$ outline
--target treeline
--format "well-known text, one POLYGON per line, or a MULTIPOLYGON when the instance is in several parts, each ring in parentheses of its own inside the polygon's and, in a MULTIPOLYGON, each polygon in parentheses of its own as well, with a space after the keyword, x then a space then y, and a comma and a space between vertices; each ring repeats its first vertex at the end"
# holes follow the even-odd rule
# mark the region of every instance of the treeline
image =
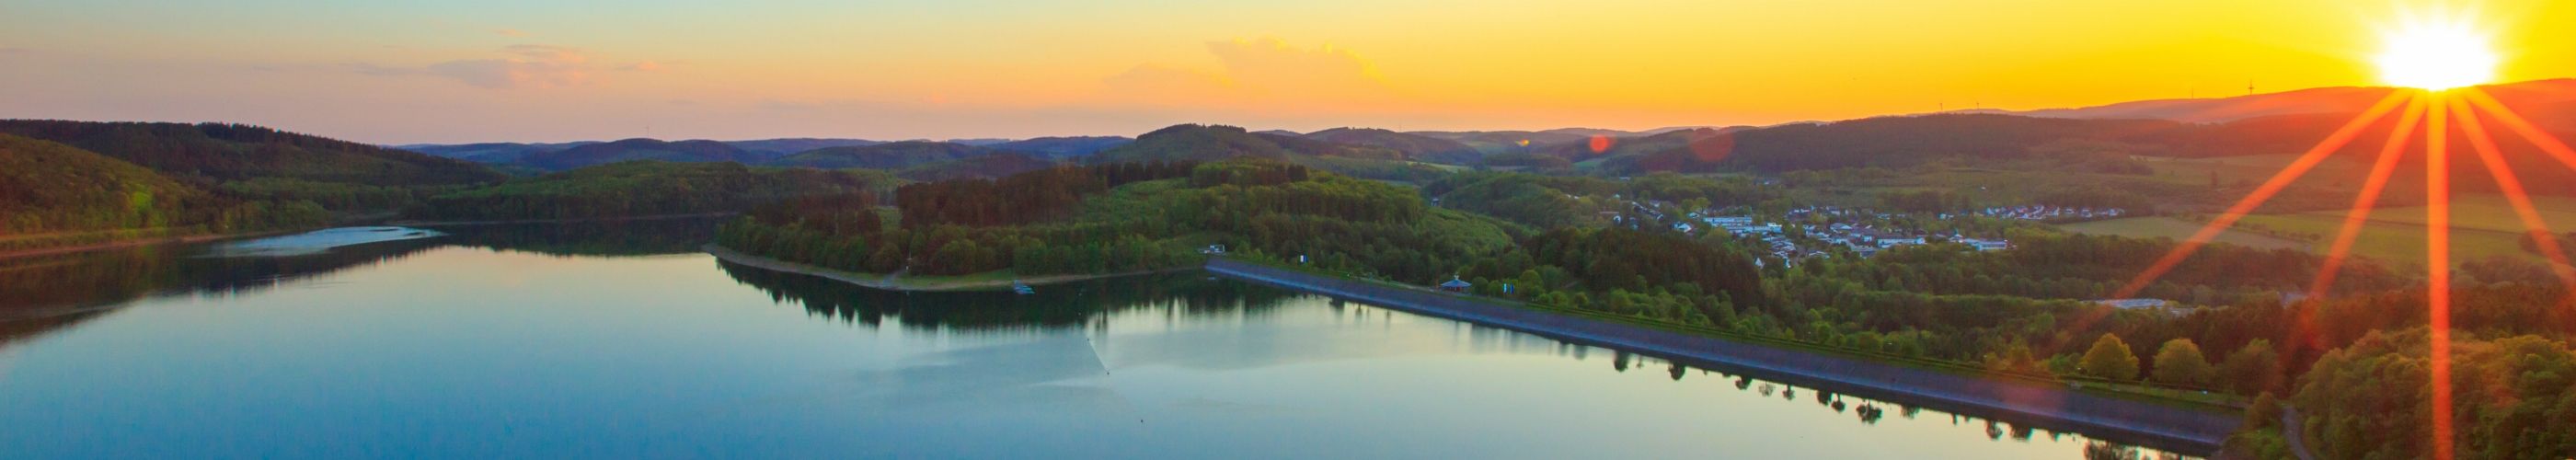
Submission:
POLYGON ((1217 244, 1248 257, 1288 261, 1304 255, 1316 267, 1419 282, 1445 276, 1468 258, 1497 251, 1511 243, 1500 223, 1453 212, 1430 210, 1407 188, 1316 171, 1300 165, 1266 160, 1238 160, 1214 163, 1154 162, 1055 168, 993 180, 946 181, 897 189, 894 225, 858 200, 820 199, 793 201, 757 209, 720 231, 719 244, 749 253, 856 272, 961 275, 1008 269, 1019 275, 1120 272, 1190 265, 1201 261, 1200 249, 1217 244))
MULTIPOLYGON (((2319 359, 2290 400, 2296 403, 2305 426, 2278 427, 2277 407, 2259 406, 2247 420, 2258 427, 2277 427, 2287 435, 2307 436, 2311 450, 2330 458, 2420 458, 2434 456, 2432 438, 2442 429, 2454 438, 2452 458, 2576 458, 2576 352, 2563 340, 2534 335, 2493 337, 2455 336, 2448 357, 2429 356, 2427 330, 2415 328, 2374 332, 2319 359), (2435 378, 2451 380, 2453 419, 2437 421, 2430 411, 2430 387, 2435 378), (2430 374, 2433 359, 2449 359, 2451 372, 2448 376, 2430 374)), ((2260 452, 2275 449, 2248 448, 2260 452)))
POLYGON ((1527 299, 1544 305, 1587 309, 1645 317, 1691 325, 1712 326, 1732 320, 1739 309, 1759 308, 1768 303, 1759 272, 1751 257, 1732 248, 1707 245, 1667 234, 1649 233, 1617 228, 1595 229, 1560 229, 1525 238, 1514 249, 1472 262, 1461 271, 1461 277, 1473 283, 1477 293, 1527 299))
POLYGON ((427 196, 498 182, 506 177, 481 165, 409 152, 246 125, 223 124, 119 123, 43 120, 0 120, 0 158, 12 164, 0 173, 0 233, 46 233, 41 235, 0 239, 0 247, 24 249, 198 234, 292 229, 326 225, 347 215, 391 211, 418 204, 427 196))
POLYGON ((289 178, 309 181, 386 186, 423 186, 495 183, 506 177, 485 167, 467 162, 364 144, 245 125, 209 123, 200 124, 34 120, 0 120, 0 132, 69 144, 179 177, 204 177, 222 181, 246 180, 257 178, 289 178))
POLYGON ((1688 208, 1719 208, 1752 205, 1777 198, 1779 193, 1745 180, 1712 179, 1672 174, 1654 174, 1622 181, 1582 176, 1557 176, 1502 172, 1465 172, 1451 175, 1422 186, 1422 194, 1442 199, 1442 206, 1475 212, 1542 229, 1565 227, 1588 221, 1599 211, 1625 212, 1627 208, 1621 199, 1674 202, 1688 208))
POLYGON ((21 249, 109 242, 124 239, 303 227, 324 224, 331 216, 319 206, 307 201, 246 199, 209 192, 124 161, 63 144, 0 133, 0 250, 21 249))
POLYGON ((791 197, 881 191, 893 186, 895 180, 881 172, 848 170, 838 171, 779 168, 753 168, 734 163, 675 163, 640 161, 597 166, 513 181, 500 185, 439 195, 408 212, 415 218, 446 220, 530 220, 583 219, 744 211, 760 204, 791 197))
POLYGON ((907 227, 924 227, 943 224, 983 227, 1015 225, 1060 219, 1069 215, 1084 197, 1129 183, 1188 176, 1199 164, 1187 161, 1120 163, 1089 166, 1066 166, 1018 174, 995 180, 969 179, 910 184, 896 190, 897 206, 907 227))

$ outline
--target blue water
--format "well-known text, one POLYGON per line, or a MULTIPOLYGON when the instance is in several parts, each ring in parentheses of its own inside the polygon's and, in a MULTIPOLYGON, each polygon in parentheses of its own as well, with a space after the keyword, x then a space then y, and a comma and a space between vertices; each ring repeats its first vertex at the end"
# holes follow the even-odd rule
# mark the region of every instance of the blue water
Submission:
POLYGON ((1619 352, 1191 274, 1038 288, 1038 294, 914 295, 868 291, 816 279, 724 264, 687 250, 687 240, 607 243, 463 235, 440 240, 365 246, 295 261, 206 259, 177 248, 0 265, 0 368, 0 458, 245 458, 1140 457, 1221 458, 2079 458, 2088 440, 2079 434, 2032 431, 1903 406, 1694 369, 1619 352), (1863 405, 1885 409, 1876 421, 1857 415, 1863 405))

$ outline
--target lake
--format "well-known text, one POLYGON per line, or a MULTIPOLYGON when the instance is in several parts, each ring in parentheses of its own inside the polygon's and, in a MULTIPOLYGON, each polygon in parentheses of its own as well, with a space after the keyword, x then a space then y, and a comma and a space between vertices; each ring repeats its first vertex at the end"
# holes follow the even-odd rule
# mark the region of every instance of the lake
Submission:
POLYGON ((898 294, 724 263, 697 251, 712 222, 441 228, 451 236, 346 247, 313 256, 202 258, 203 247, 175 246, 0 261, 0 427, 0 458, 329 457, 531 458, 818 457, 1540 458, 2082 458, 2090 441, 2080 433, 2051 432, 1672 364, 1647 357, 1191 273, 1039 287, 1037 293, 898 294))

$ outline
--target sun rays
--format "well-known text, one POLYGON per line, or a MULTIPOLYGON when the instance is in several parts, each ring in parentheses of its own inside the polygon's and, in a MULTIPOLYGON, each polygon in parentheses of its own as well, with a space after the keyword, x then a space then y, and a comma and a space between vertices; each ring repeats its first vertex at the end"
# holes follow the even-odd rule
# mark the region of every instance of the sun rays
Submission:
POLYGON ((2114 296, 2124 298, 2141 291, 2293 183, 2351 143, 2367 127, 2377 123, 2404 106, 2394 128, 2379 150, 2368 175, 2330 246, 2309 293, 2314 297, 2331 296, 2334 281, 2399 166, 2414 152, 2415 139, 2420 137, 2425 176, 2428 322, 2431 338, 2431 397, 2436 458, 2450 458, 2451 448, 2452 389, 2450 383, 2451 241, 2453 157, 2451 136, 2456 132, 2475 156, 2549 262, 2553 274, 2569 287, 2576 287, 2576 268, 2532 200, 2526 185, 2512 167, 2488 123, 2497 124, 2569 168, 2576 169, 2576 151, 2477 87, 2463 87, 2447 90, 2398 90, 2354 118, 2153 263, 2114 296))
POLYGON ((2576 289, 2576 269, 2507 156, 2490 126, 2499 126, 2567 168, 2576 169, 2576 151, 2477 86, 2492 79, 2500 60, 2482 32, 2464 22, 2416 21, 2384 32, 2385 50, 2373 59, 2386 83, 2409 88, 2395 90, 2311 148, 2143 270, 2112 297, 2123 299, 2137 294, 2316 167, 2345 149, 2367 128, 2383 122, 2393 111, 2399 114, 2334 237, 2307 292, 2312 299, 2334 295, 2335 281, 2402 165, 2419 160, 2424 168, 2427 312, 2433 457, 2447 460, 2454 454, 2451 321, 2454 258, 2451 249, 2454 164, 2452 134, 2457 133, 2530 235, 2553 274, 2565 285, 2576 289))

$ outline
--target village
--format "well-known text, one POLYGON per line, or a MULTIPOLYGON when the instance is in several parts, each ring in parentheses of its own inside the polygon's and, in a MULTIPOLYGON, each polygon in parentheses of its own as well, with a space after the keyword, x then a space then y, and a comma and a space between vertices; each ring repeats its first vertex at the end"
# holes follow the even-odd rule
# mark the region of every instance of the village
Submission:
POLYGON ((1833 206, 1804 206, 1771 216, 1757 216, 1750 208, 1706 209, 1679 211, 1684 217, 1675 219, 1668 217, 1674 205, 1663 201, 1627 202, 1634 219, 1621 212, 1608 216, 1615 222, 1627 222, 1631 228, 1639 228, 1645 222, 1659 222, 1678 232, 1695 235, 1713 231, 1756 241, 1765 256, 1756 262, 1762 263, 1775 259, 1792 267, 1803 259, 1829 256, 1839 250, 1864 259, 1897 247, 1938 243, 1956 243, 1977 251, 1998 251, 2012 248, 2010 240, 1999 235, 1971 235, 1961 231, 1935 232, 1917 230, 1904 224, 1922 219, 1945 221, 1974 218, 2056 223, 2117 218, 2133 214, 2123 209, 2037 205, 1999 206, 1975 209, 1969 212, 1920 214, 1833 206))

